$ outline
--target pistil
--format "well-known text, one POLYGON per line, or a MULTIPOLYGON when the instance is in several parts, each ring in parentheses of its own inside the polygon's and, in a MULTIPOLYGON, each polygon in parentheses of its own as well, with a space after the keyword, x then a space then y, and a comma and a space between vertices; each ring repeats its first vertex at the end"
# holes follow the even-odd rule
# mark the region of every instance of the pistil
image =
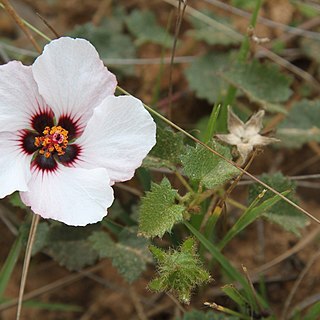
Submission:
POLYGON ((35 146, 41 148, 38 152, 48 158, 55 152, 60 156, 63 155, 68 144, 68 131, 63 128, 64 127, 58 126, 54 126, 52 127, 46 126, 43 132, 43 136, 35 138, 35 143, 34 141, 35 146))

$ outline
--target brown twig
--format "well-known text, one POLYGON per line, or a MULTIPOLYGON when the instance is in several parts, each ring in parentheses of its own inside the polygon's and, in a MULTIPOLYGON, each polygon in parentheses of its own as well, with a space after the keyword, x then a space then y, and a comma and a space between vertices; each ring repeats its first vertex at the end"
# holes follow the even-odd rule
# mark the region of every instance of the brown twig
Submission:
POLYGON ((176 23, 174 38, 173 46, 171 56, 170 64, 169 81, 169 91, 168 96, 169 102, 167 118, 171 119, 172 113, 172 105, 173 85, 173 71, 174 59, 176 51, 176 48, 180 31, 181 25, 186 7, 187 7, 187 0, 179 0, 178 9, 178 15, 176 23))
POLYGON ((60 36, 57 32, 49 23, 42 15, 39 14, 41 13, 36 12, 36 14, 42 21, 52 32, 55 36, 57 38, 61 37, 60 36))
POLYGON ((144 309, 140 300, 138 297, 136 292, 133 286, 130 286, 129 291, 130 296, 137 313, 139 320, 148 320, 148 318, 144 311, 144 309))
POLYGON ((30 229, 29 234, 24 260, 22 273, 20 286, 19 291, 18 302, 16 320, 19 320, 21 315, 22 305, 25 286, 29 268, 29 266, 31 258, 32 250, 35 238, 37 227, 40 219, 40 215, 34 214, 32 218, 32 221, 30 229))
POLYGON ((294 296, 303 279, 306 275, 312 266, 315 262, 320 256, 320 251, 319 251, 309 259, 308 263, 304 269, 302 271, 299 276, 296 280, 285 302, 283 310, 281 317, 282 320, 286 320, 288 317, 288 310, 294 296))
POLYGON ((280 263, 294 254, 295 254, 301 250, 312 241, 320 234, 320 226, 316 228, 308 234, 299 242, 293 247, 277 257, 265 264, 253 270, 254 274, 260 274, 280 263))
POLYGON ((5 8, 8 13, 17 24, 21 30, 22 30, 33 45, 38 52, 41 53, 42 51, 40 47, 37 43, 29 30, 25 25, 21 18, 14 8, 12 6, 8 0, 2 0, 2 2, 5 8))

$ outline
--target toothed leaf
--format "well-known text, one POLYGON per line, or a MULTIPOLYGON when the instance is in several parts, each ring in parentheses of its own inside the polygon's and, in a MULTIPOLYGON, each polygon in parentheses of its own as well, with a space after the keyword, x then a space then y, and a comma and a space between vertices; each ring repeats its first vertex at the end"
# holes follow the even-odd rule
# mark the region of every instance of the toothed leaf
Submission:
MULTIPOLYGON (((198 145, 195 147, 188 146, 186 153, 181 156, 183 166, 183 170, 186 175, 192 180, 200 182, 204 186, 209 189, 212 189, 221 185, 232 178, 241 172, 236 168, 207 149, 200 145, 198 145)), ((209 145, 214 149, 226 158, 230 160, 232 159, 230 152, 228 147, 223 146, 218 143, 214 141, 209 145)))
MULTIPOLYGON (((293 207, 289 204, 283 200, 281 200, 272 206, 267 208, 263 215, 267 219, 281 226, 286 230, 294 233, 299 236, 300 234, 300 229, 306 226, 308 223, 306 216, 297 209, 293 207)), ((296 203, 297 203, 297 199, 295 193, 296 186, 294 182, 281 174, 282 173, 277 173, 272 175, 265 174, 261 176, 261 180, 278 191, 281 192, 288 190, 292 190, 286 197, 296 203)), ((264 188, 263 186, 256 184, 252 184, 249 189, 249 197, 248 201, 251 202, 261 193, 264 188)), ((264 197, 264 200, 268 199, 273 197, 274 195, 271 191, 267 191, 264 197)))
POLYGON ((93 247, 98 253, 100 258, 111 258, 113 266, 116 267, 120 274, 130 283, 136 280, 146 268, 146 264, 152 261, 147 245, 149 244, 147 240, 143 238, 137 237, 136 230, 134 229, 124 229, 119 236, 119 242, 114 242, 106 232, 98 231, 92 234, 89 239, 93 247))
POLYGON ((196 252, 196 246, 194 238, 188 238, 182 245, 179 250, 170 250, 166 252, 154 246, 150 246, 150 250, 157 261, 158 277, 149 283, 149 288, 154 291, 161 292, 171 292, 176 295, 181 302, 189 304, 192 290, 198 286, 206 283, 211 280, 208 272, 204 269, 200 260, 196 252), (161 256, 161 260, 156 259, 160 256, 161 256), (163 251, 161 255, 159 253, 159 251, 163 251))
POLYGON ((172 188, 168 179, 164 178, 160 184, 152 184, 151 191, 147 192, 146 196, 142 198, 140 209, 139 222, 139 233, 148 238, 157 236, 162 237, 165 232, 170 232, 175 223, 183 220, 183 214, 185 207, 174 203, 178 192, 172 188))

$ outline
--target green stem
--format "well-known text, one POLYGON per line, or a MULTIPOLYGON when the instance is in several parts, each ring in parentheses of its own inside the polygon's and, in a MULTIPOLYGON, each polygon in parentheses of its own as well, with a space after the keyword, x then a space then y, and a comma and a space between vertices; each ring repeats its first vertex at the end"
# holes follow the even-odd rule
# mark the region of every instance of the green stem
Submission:
MULTIPOLYGON (((227 114, 228 112, 227 107, 233 103, 237 92, 237 88, 233 85, 229 85, 226 97, 225 97, 223 105, 219 116, 219 120, 217 125, 219 132, 224 132, 227 128, 227 114)), ((248 34, 244 38, 241 45, 238 55, 237 60, 238 63, 245 62, 247 58, 249 52, 250 46, 250 38, 248 34)), ((257 0, 256 5, 252 14, 249 25, 250 28, 255 28, 259 12, 263 2, 263 0, 257 0)))
POLYGON ((22 246, 23 233, 22 235, 21 231, 11 248, 10 252, 0 272, 0 301, 3 297, 4 291, 5 291, 9 281, 14 268, 19 257, 19 256, 22 246))

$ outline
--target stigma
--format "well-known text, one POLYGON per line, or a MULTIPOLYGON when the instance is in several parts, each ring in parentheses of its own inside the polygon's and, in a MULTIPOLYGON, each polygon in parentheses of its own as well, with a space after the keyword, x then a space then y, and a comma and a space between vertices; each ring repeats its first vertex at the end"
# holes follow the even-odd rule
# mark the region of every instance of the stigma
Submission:
POLYGON ((53 153, 57 153, 59 156, 64 155, 66 149, 68 144, 68 131, 63 128, 64 127, 58 126, 51 126, 53 127, 46 126, 43 132, 43 136, 35 137, 34 145, 39 148, 40 148, 39 153, 43 155, 47 158, 50 158, 53 153))

